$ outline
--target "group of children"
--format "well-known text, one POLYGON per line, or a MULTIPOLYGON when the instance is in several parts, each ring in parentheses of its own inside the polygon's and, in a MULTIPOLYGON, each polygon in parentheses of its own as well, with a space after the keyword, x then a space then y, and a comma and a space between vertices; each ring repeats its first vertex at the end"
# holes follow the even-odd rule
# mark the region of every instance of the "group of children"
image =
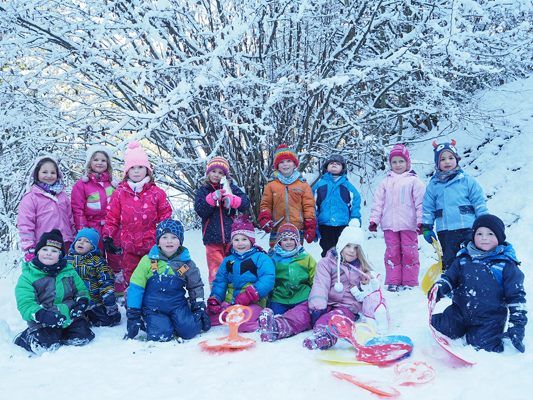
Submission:
MULTIPOLYGON (((309 349, 326 349, 334 345, 337 338, 326 328, 332 316, 340 314, 354 320, 363 317, 374 323, 379 333, 387 333, 389 321, 388 309, 381 289, 381 277, 373 272, 363 252, 365 234, 361 228, 360 195, 347 178, 347 163, 341 155, 333 155, 325 161, 320 179, 311 187, 297 169, 299 162, 296 152, 282 144, 273 153, 274 176, 264 189, 257 220, 260 228, 270 235, 268 254, 255 243, 255 229, 248 217, 250 199, 231 179, 229 162, 223 157, 213 157, 207 164, 205 181, 196 192, 194 207, 201 219, 211 292, 205 304, 204 283, 184 243, 184 230, 181 222, 170 219, 172 211, 164 191, 155 185, 148 157, 136 141, 126 150, 123 180, 117 185, 112 179, 111 156, 105 148, 93 148, 88 152, 86 173, 73 187, 70 205, 58 164, 50 157, 38 160, 31 175, 28 191, 20 203, 18 224, 25 261, 16 291, 18 308, 29 327, 16 338, 16 343, 35 353, 65 344, 86 344, 95 337, 89 326, 112 326, 120 323, 116 292, 126 291, 127 338, 134 338, 141 329, 146 331, 148 340, 167 341, 177 336, 187 340, 219 323, 219 315, 233 303, 251 307, 252 317, 238 328, 244 332, 259 330, 261 341, 270 342, 312 330, 302 344, 309 349), (323 257, 318 263, 304 250, 303 241, 312 242, 319 236, 323 257)), ((453 338, 465 335, 468 343, 490 351, 501 351, 507 314, 510 309, 508 336, 519 351, 524 351, 523 341, 526 318, 523 276, 511 245, 505 242, 503 222, 488 213, 481 187, 457 165, 460 158, 453 143, 434 144, 435 173, 426 187, 411 168, 410 154, 404 145, 394 145, 389 155, 390 170, 375 193, 368 230, 375 233, 380 225, 385 237, 385 285, 391 293, 419 285, 418 234, 431 243, 438 238, 443 248, 445 273, 437 283, 439 299, 453 290, 452 305, 431 320, 435 328, 453 338)))

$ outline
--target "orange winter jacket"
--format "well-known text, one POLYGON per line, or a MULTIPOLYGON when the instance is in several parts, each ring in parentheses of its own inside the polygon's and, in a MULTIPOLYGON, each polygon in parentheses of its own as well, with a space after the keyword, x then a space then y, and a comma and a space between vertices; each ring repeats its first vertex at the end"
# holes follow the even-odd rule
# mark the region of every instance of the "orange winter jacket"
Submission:
POLYGON ((304 224, 304 220, 315 220, 315 202, 311 187, 303 177, 299 177, 296 181, 289 185, 282 184, 278 179, 271 180, 265 187, 260 205, 260 212, 267 211, 271 213, 273 222, 278 224, 272 230, 277 231, 280 226, 285 223, 290 223, 296 226, 299 230, 303 230, 304 224), (283 217, 283 220, 279 220, 283 217))

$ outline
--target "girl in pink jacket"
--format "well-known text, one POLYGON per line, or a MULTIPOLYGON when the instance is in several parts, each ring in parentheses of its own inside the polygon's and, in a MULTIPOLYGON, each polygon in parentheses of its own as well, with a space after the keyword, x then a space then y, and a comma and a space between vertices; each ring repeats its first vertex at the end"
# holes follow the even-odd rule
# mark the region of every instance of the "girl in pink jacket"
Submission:
POLYGON ((19 205, 17 220, 17 226, 20 238, 21 249, 25 252, 25 258, 28 262, 33 258, 33 254, 36 244, 43 233, 56 229, 60 230, 66 243, 70 245, 75 235, 70 200, 64 190, 63 175, 59 168, 58 163, 51 157, 39 157, 32 168, 28 179, 27 190, 19 205))
POLYGON ((376 232, 378 224, 383 229, 386 245, 386 249, 384 258, 386 273, 385 283, 390 291, 395 292, 399 290, 408 289, 418 285, 419 262, 417 234, 421 234, 422 216, 422 207, 425 190, 425 185, 411 169, 409 152, 404 145, 398 144, 392 148, 389 157, 391 169, 376 191, 370 217, 369 231, 376 232))
POLYGON ((171 217, 172 211, 165 192, 153 183, 153 171, 146 154, 137 141, 129 143, 125 154, 124 179, 112 194, 102 233, 105 250, 112 253, 122 252, 122 265, 125 282, 128 286, 132 274, 142 257, 147 254, 156 241, 156 225, 160 222, 171 217), (119 243, 114 243, 114 238, 119 236, 119 243))

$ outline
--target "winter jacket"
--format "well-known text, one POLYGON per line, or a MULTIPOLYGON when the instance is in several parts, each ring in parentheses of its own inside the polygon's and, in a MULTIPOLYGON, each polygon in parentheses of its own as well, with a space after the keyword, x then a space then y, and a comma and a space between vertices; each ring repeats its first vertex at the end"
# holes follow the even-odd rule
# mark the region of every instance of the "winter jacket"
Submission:
POLYGON ((381 226, 382 230, 391 230, 395 232, 406 231, 416 231, 418 224, 422 224, 422 206, 424 198, 425 186, 423 182, 419 179, 414 171, 407 171, 401 174, 397 174, 390 170, 380 184, 374 196, 374 201, 369 221, 381 226))
POLYGON ((42 234, 53 229, 59 229, 63 236, 64 241, 69 242, 73 241, 75 233, 70 201, 67 195, 64 191, 54 196, 36 185, 32 185, 29 190, 23 197, 19 205, 17 221, 17 225, 21 242, 21 247, 24 252, 34 248, 42 234))
MULTIPOLYGON (((279 253, 274 252, 271 256, 275 266, 275 284, 272 292, 271 301, 283 304, 297 304, 307 300, 309 295, 315 274, 316 266, 316 261, 301 246, 299 251, 295 255, 288 257, 284 257, 279 253)), ((274 249, 275 250, 280 245, 276 245, 274 249)))
POLYGON ((346 175, 342 175, 337 179, 330 173, 326 173, 313 187, 313 192, 315 197, 318 225, 337 226, 347 226, 350 220, 355 218, 361 221, 360 206, 360 194, 356 189, 349 181, 346 175))
POLYGON ((158 246, 153 246, 148 255, 144 256, 133 273, 127 293, 127 303, 130 308, 141 308, 164 313, 171 313, 177 308, 183 308, 190 313, 189 302, 204 301, 204 287, 199 270, 191 258, 188 249, 183 246, 179 248, 177 253, 170 258, 166 257, 160 250, 158 246))
POLYGON ((87 176, 77 181, 73 187, 71 194, 71 203, 75 226, 78 231, 84 227, 90 227, 95 229, 101 234, 111 196, 115 189, 111 182, 109 173, 105 172, 98 177, 97 174, 91 173, 87 176))
POLYGON ((471 228, 475 219, 479 216, 488 213, 488 211, 483 191, 481 187, 474 178, 462 171, 448 182, 440 182, 435 175, 431 179, 426 189, 423 204, 423 210, 422 223, 432 227, 436 220, 436 231, 453 230, 471 228))
POLYGON ((24 262, 22 265, 22 272, 15 288, 15 294, 17 303, 17 307, 23 319, 28 322, 29 327, 37 329, 43 325, 35 322, 35 315, 41 308, 51 311, 59 313, 66 318, 62 326, 64 328, 68 327, 72 322, 70 315, 70 311, 74 306, 78 298, 89 298, 88 292, 84 283, 75 270, 70 264, 66 263, 56 276, 50 275, 38 268, 31 262, 24 262))
POLYGON ((247 195, 237 186, 232 183, 230 185, 233 195, 237 196, 241 198, 241 203, 238 209, 229 209, 224 208, 222 203, 218 206, 212 206, 206 202, 207 195, 222 187, 216 186, 209 183, 202 186, 198 189, 195 195, 194 208, 196 212, 202 219, 203 244, 211 244, 230 243, 231 227, 234 217, 238 211, 242 212, 246 212, 250 205, 250 201, 247 195))
POLYGON ((258 303, 263 306, 266 304, 266 298, 273 289, 275 281, 275 267, 270 257, 261 250, 254 246, 245 253, 240 254, 232 250, 230 255, 224 258, 213 282, 211 296, 215 297, 220 301, 225 301, 231 304, 234 304, 235 297, 245 289, 248 285, 253 285, 259 294, 260 300, 258 303))
POLYGON ((361 311, 362 304, 354 298, 350 291, 351 287, 359 287, 361 279, 361 273, 355 270, 360 268, 358 262, 354 264, 340 263, 340 280, 343 285, 343 289, 340 293, 335 290, 334 286, 337 281, 337 255, 335 249, 330 249, 325 257, 318 262, 312 288, 309 297, 309 310, 323 310, 330 306, 335 307, 339 306, 348 308, 352 312, 356 314, 361 311))
POLYGON ((277 224, 273 229, 275 232, 283 223, 290 223, 296 226, 300 230, 304 230, 304 220, 315 220, 315 202, 311 187, 303 177, 299 177, 296 181, 289 185, 285 185, 278 179, 271 180, 265 187, 260 204, 260 212, 267 211, 272 214, 272 220, 277 224))
POLYGON ((139 256, 146 255, 156 241, 156 224, 171 217, 172 210, 164 191, 151 182, 146 183, 141 192, 135 193, 126 181, 122 181, 112 195, 106 216, 105 223, 102 233, 103 237, 114 237, 120 228, 120 245, 125 253, 130 253, 139 256))
POLYGON ((82 255, 77 254, 72 248, 67 255, 67 262, 72 265, 87 287, 91 299, 89 308, 97 306, 103 305, 103 297, 109 294, 114 294, 114 275, 107 263, 105 259, 101 254, 99 250, 94 250, 82 255))

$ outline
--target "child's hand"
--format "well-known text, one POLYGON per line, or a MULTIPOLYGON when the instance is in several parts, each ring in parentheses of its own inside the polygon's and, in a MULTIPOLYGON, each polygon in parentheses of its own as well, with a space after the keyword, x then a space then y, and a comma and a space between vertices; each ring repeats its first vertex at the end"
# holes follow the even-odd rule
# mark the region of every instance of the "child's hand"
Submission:
POLYGON ((43 309, 41 309, 35 313, 35 321, 44 325, 48 327, 56 328, 57 327, 61 327, 65 320, 64 316, 58 313, 43 309))
POLYGON ((82 316, 84 312, 87 308, 89 304, 89 300, 85 297, 79 297, 73 307, 70 311, 70 316, 73 318, 78 318, 82 316))
POLYGON ((103 298, 104 308, 105 306, 106 314, 109 316, 114 315, 119 312, 118 311, 118 307, 116 303, 116 298, 114 294, 110 293, 103 298))
POLYGON ((422 225, 421 227, 424 238, 429 244, 433 244, 433 240, 438 241, 437 237, 434 232, 432 228, 432 226, 426 225, 422 225))
POLYGON ((209 313, 213 315, 218 314, 222 311, 222 306, 220 301, 215 297, 210 297, 207 302, 207 309, 209 313))
POLYGON ((258 222, 260 227, 264 232, 269 233, 270 233, 273 227, 273 222, 271 213, 268 211, 265 210, 261 211, 258 217, 258 222))
POLYGON ((308 220, 304 220, 304 237, 307 242, 308 243, 312 243, 316 235, 316 220, 314 219, 306 219, 308 220))
POLYGON ((34 249, 30 249, 25 253, 24 258, 24 259, 26 262, 30 262, 35 258, 34 249))
POLYGON ((368 231, 373 232, 377 232, 377 224, 374 222, 370 222, 369 226, 368 227, 368 231))
POLYGON ((191 311, 192 311, 195 318, 196 319, 201 323, 202 331, 207 332, 211 327, 211 322, 209 316, 206 312, 206 306, 204 302, 202 301, 197 301, 191 304, 191 311))
POLYGON ((253 285, 250 285, 245 288, 245 290, 238 294, 235 298, 235 304, 238 304, 246 306, 252 303, 258 302, 260 298, 257 291, 253 285))
POLYGON ((119 247, 115 246, 115 245, 112 238, 108 237, 105 237, 103 240, 104 247, 106 251, 107 252, 111 254, 122 254, 122 249, 119 247))
POLYGON ((223 206, 227 209, 236 209, 241 206, 242 199, 239 197, 232 194, 226 194, 223 198, 223 206))
POLYGON ((423 233, 423 225, 421 224, 417 224, 417 229, 416 231, 418 235, 422 235, 423 233))
POLYGON ((127 317, 127 333, 125 338, 132 339, 136 337, 140 329, 141 323, 141 310, 137 308, 128 308, 126 315, 127 317))

